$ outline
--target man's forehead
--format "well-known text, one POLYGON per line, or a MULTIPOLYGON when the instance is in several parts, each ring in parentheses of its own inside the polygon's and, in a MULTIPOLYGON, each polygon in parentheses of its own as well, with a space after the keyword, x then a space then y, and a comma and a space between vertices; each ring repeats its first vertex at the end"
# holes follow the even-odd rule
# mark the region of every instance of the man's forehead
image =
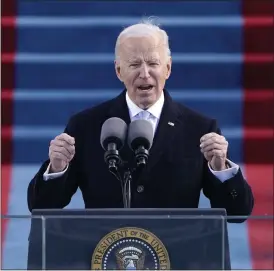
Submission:
POLYGON ((150 50, 155 49, 159 47, 163 44, 162 39, 159 35, 144 35, 140 36, 134 36, 124 37, 120 39, 120 47, 126 49, 139 49, 145 48, 143 49, 149 48, 150 50))
POLYGON ((138 43, 143 42, 158 43, 161 38, 162 40, 162 37, 157 33, 152 33, 154 34, 148 33, 139 34, 135 33, 137 34, 125 35, 120 37, 120 43, 138 43))
POLYGON ((158 56, 162 49, 164 51, 164 47, 163 43, 161 43, 159 39, 154 39, 138 38, 138 39, 129 37, 121 43, 120 44, 120 53, 126 55, 136 55, 136 57, 139 57, 144 55, 152 57, 154 57, 158 56))

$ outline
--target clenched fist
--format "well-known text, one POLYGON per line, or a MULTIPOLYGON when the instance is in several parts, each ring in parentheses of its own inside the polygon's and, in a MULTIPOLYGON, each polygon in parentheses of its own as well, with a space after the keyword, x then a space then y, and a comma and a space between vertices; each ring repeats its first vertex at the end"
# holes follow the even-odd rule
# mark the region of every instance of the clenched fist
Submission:
POLYGON ((225 138, 224 136, 214 133, 209 133, 201 137, 200 143, 201 151, 204 155, 204 156, 209 163, 213 170, 218 171, 220 171, 226 169, 226 161, 227 157, 228 143, 225 138))
POLYGON ((59 135, 53 140, 51 140, 49 150, 49 157, 51 165, 50 170, 51 173, 55 173, 63 171, 67 166, 74 156, 75 152, 75 139, 67 134, 63 133, 59 135))

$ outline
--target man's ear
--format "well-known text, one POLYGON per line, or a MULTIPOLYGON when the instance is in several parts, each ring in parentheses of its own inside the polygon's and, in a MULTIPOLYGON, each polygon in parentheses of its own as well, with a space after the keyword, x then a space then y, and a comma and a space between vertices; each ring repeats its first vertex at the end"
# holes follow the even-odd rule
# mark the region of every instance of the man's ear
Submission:
POLYGON ((166 79, 168 79, 171 73, 172 62, 172 58, 170 56, 167 62, 167 68, 166 79))
POLYGON ((121 74, 121 69, 119 61, 115 60, 114 62, 116 74, 118 78, 121 82, 123 82, 121 74))

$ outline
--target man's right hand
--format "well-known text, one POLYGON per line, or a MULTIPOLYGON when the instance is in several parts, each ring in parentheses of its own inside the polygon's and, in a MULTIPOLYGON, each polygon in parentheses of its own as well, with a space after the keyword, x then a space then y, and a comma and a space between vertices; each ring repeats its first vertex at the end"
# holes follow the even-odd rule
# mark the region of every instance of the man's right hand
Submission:
POLYGON ((75 154, 75 139, 67 134, 63 133, 59 135, 53 140, 51 140, 49 150, 49 157, 51 165, 49 172, 50 173, 55 173, 63 171, 68 165, 69 163, 73 158, 75 154))

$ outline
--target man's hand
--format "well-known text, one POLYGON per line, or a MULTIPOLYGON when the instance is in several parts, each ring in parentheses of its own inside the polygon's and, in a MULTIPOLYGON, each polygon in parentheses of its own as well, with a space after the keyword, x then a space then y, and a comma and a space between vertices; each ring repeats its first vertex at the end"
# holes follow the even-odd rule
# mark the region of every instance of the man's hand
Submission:
POLYGON ((63 171, 67 166, 74 156, 75 152, 75 139, 67 134, 63 133, 59 135, 53 140, 51 140, 49 150, 49 156, 51 164, 50 171, 50 173, 55 173, 63 171))
POLYGON ((220 171, 226 169, 226 161, 227 155, 228 143, 225 138, 225 137, 215 133, 209 133, 200 138, 200 143, 201 151, 204 155, 204 156, 209 163, 213 170, 218 171, 220 171))

